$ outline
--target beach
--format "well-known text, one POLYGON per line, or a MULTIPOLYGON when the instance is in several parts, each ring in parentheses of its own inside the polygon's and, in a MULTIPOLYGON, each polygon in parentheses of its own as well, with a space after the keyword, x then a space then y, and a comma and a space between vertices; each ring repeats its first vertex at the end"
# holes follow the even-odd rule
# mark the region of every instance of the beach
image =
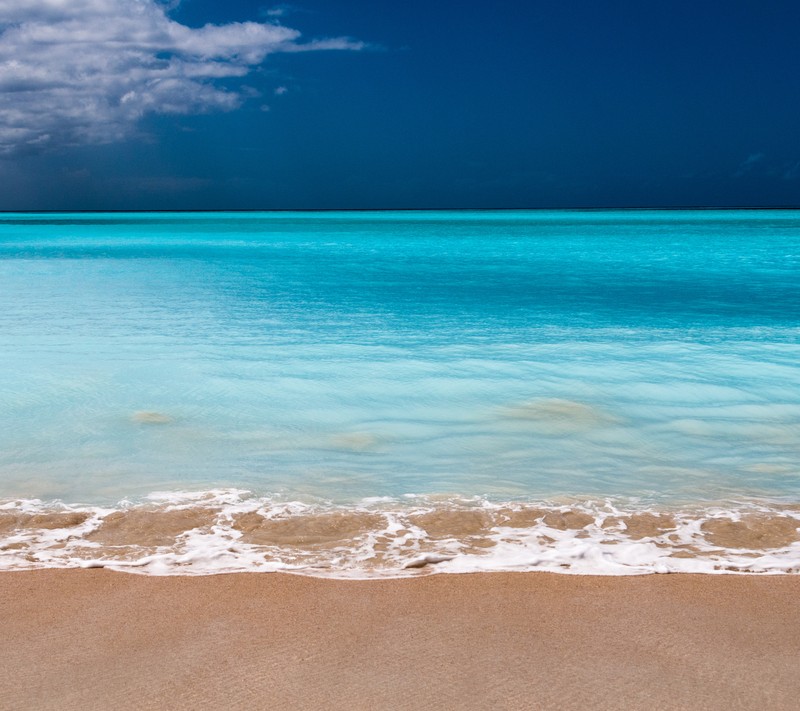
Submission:
POLYGON ((500 2, 420 3, 226 0, 0 0, 0 711, 800 711, 800 150, 795 116, 800 112, 800 3, 500 2))
POLYGON ((389 709, 795 709, 800 691, 800 576, 674 575, 611 577, 523 573, 491 573, 364 581, 330 580, 282 574, 241 574, 206 576, 143 576, 100 570, 47 570, 0 573, 0 612, 4 621, 0 652, 0 709, 75 709, 389 709))
POLYGON ((0 225, 0 711, 244 709, 797 709, 800 696, 800 278, 800 210, 435 210, 431 211, 5 213, 0 225))

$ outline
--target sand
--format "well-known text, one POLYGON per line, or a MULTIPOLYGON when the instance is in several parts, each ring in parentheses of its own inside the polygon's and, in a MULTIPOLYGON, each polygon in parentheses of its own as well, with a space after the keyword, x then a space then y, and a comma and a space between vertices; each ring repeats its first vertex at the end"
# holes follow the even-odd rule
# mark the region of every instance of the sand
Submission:
POLYGON ((447 575, 380 581, 335 581, 276 574, 243 574, 200 577, 149 577, 98 570, 50 570, 0 573, 0 706, 3 710, 182 709, 793 709, 800 707, 800 576, 781 577, 674 575, 623 577, 566 576, 540 573, 447 575))

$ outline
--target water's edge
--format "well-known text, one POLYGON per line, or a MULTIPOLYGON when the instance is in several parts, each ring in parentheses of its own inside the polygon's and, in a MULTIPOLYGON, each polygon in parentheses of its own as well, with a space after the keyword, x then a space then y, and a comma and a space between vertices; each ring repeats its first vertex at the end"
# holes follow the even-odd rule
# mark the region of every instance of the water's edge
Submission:
POLYGON ((368 499, 349 505, 298 502, 274 497, 259 497, 242 490, 216 490, 200 492, 158 493, 139 503, 124 502, 116 507, 69 505, 30 500, 0 502, 0 570, 51 568, 103 568, 152 575, 190 575, 252 571, 296 573, 320 577, 368 579, 415 576, 421 574, 493 571, 543 571, 572 574, 627 575, 654 573, 800 573, 800 502, 747 500, 667 508, 626 500, 500 502, 477 498, 409 496, 398 499, 368 499))

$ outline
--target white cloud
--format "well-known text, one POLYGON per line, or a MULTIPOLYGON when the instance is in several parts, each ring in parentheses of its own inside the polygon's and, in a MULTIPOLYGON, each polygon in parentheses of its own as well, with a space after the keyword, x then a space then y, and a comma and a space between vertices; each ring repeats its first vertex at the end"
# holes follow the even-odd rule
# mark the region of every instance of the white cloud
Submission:
POLYGON ((280 96, 285 94, 288 92, 288 88, 285 86, 278 86, 278 87, 274 89, 274 93, 276 96, 280 96))
POLYGON ((358 50, 365 45, 346 38, 333 38, 302 43, 299 31, 271 23, 241 22, 192 28, 176 22, 167 15, 168 5, 157 0, 0 0, 0 154, 75 144, 111 142, 131 135, 139 118, 148 113, 187 114, 233 110, 242 104, 246 93, 220 81, 243 77, 273 53, 331 49, 358 50))
POLYGON ((765 154, 761 152, 749 154, 745 160, 741 162, 737 170, 734 174, 734 177, 741 177, 753 170, 755 166, 765 159, 765 154))

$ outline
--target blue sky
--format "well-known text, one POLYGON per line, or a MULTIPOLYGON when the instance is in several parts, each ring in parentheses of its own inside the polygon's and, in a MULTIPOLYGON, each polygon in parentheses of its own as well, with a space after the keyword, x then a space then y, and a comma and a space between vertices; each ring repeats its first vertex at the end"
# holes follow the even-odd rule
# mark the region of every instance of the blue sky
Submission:
POLYGON ((446 2, 306 1, 279 5, 246 0, 0 0, 0 209, 207 209, 688 206, 800 206, 800 2, 507 0, 446 2))

